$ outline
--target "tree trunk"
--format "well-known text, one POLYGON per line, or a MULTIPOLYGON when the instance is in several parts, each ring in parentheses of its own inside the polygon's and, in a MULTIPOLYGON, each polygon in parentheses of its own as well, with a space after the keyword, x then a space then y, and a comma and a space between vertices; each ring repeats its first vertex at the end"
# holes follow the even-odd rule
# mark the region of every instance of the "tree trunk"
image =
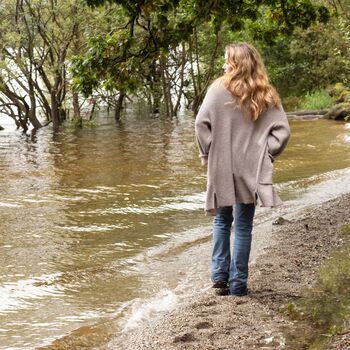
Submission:
POLYGON ((73 103, 73 117, 76 121, 77 120, 81 119, 80 108, 79 100, 79 96, 77 92, 73 91, 72 93, 73 103))
POLYGON ((172 117, 174 113, 173 112, 173 104, 172 102, 170 88, 169 84, 170 84, 167 74, 166 62, 166 58, 164 54, 161 54, 160 59, 160 68, 162 85, 163 91, 164 101, 166 109, 166 113, 167 117, 172 117))
POLYGON ((148 95, 148 99, 150 107, 151 113, 155 114, 160 112, 161 100, 162 95, 161 76, 158 63, 157 60, 152 60, 151 64, 150 65, 150 71, 151 73, 149 78, 148 76, 148 79, 150 87, 150 92, 148 95))
POLYGON ((124 90, 121 90, 119 94, 118 100, 116 105, 115 114, 115 118, 116 122, 119 122, 121 118, 121 114, 123 106, 123 102, 126 95, 124 90))
MULTIPOLYGON (((194 99, 192 107, 192 111, 196 114, 198 113, 199 109, 200 106, 205 96, 206 92, 207 89, 213 76, 214 66, 218 48, 219 46, 219 33, 216 33, 216 41, 214 49, 212 53, 211 58, 209 64, 208 71, 205 78, 205 83, 199 89, 198 94, 194 99)), ((199 81, 202 80, 201 78, 199 81)))
POLYGON ((29 115, 28 115, 30 123, 33 125, 34 129, 38 129, 42 127, 42 125, 39 121, 36 116, 36 99, 33 86, 32 85, 30 81, 29 80, 30 90, 30 106, 29 115))
POLYGON ((56 97, 56 92, 54 88, 51 92, 51 117, 53 125, 53 128, 56 129, 59 127, 60 123, 60 119, 59 108, 56 97))
POLYGON ((182 95, 183 95, 184 81, 184 72, 187 59, 186 58, 186 48, 184 43, 183 42, 182 47, 181 63, 180 76, 180 83, 178 95, 177 99, 174 109, 175 116, 177 113, 180 108, 182 95))
POLYGON ((93 100, 92 105, 92 107, 90 111, 89 120, 90 121, 92 120, 94 111, 96 106, 96 102, 97 101, 93 100))

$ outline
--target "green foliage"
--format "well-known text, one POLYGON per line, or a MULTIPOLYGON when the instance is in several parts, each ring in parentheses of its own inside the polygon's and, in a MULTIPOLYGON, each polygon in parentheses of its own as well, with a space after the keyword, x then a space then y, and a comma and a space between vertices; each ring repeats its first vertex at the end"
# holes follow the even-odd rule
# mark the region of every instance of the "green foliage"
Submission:
POLYGON ((323 109, 331 108, 337 104, 342 103, 346 103, 350 102, 350 89, 341 83, 337 83, 334 85, 329 86, 323 90, 316 90, 312 92, 308 92, 301 96, 290 96, 283 98, 283 105, 286 111, 304 110, 323 109))
POLYGON ((338 103, 345 102, 350 102, 350 88, 346 87, 343 83, 336 83, 335 85, 328 88, 327 91, 328 92, 330 96, 332 96, 334 100, 338 103))
POLYGON ((127 61, 125 58, 126 51, 133 40, 129 38, 126 30, 121 30, 102 36, 94 37, 89 40, 89 49, 85 55, 76 56, 72 60, 71 71, 73 75, 73 83, 76 89, 80 90, 85 96, 91 95, 94 89, 100 86, 110 92, 115 89, 120 90, 134 91, 138 84, 138 76, 140 69, 140 64, 134 57, 130 57, 127 61))
MULTIPOLYGON (((243 30, 247 23, 250 23, 256 38, 269 42, 274 41, 279 34, 291 34, 296 26, 307 27, 316 21, 328 21, 329 11, 323 5, 316 5, 307 0, 291 0, 287 2, 283 0, 265 3, 259 1, 243 2, 225 0, 217 2, 198 0, 151 0, 146 2, 142 0, 84 0, 88 5, 97 7, 111 2, 122 14, 121 25, 104 35, 97 35, 89 41, 89 49, 86 55, 77 57, 73 62, 74 86, 88 96, 93 90, 101 86, 108 90, 114 89, 118 90, 135 91, 144 85, 140 76, 147 75, 151 62, 158 60, 161 54, 167 54, 183 42, 189 42, 194 30, 205 24, 209 24, 213 34, 218 33, 223 26, 233 31, 243 30)), ((205 54, 206 50, 202 50, 201 54, 205 54)))
POLYGON ((285 110, 286 111, 295 111, 300 109, 300 106, 302 99, 300 96, 289 96, 282 99, 282 103, 285 110))
MULTIPOLYGON (((128 99, 150 102, 151 110, 159 111, 167 89, 171 99, 181 83, 177 80, 184 57, 186 64, 183 86, 184 96, 189 107, 194 100, 199 105, 206 89, 211 80, 222 73, 224 46, 233 41, 249 41, 259 49, 264 59, 272 82, 284 98, 286 109, 295 109, 300 103, 325 104, 325 96, 313 97, 311 93, 304 99, 300 97, 310 91, 321 90, 339 81, 346 87, 350 66, 350 47, 349 24, 344 16, 333 17, 328 24, 319 24, 329 21, 330 11, 319 3, 313 3, 308 0, 278 0, 263 2, 258 0, 245 2, 228 0, 214 1, 192 0, 89 0, 68 0, 52 3, 42 0, 32 0, 26 3, 40 16, 31 18, 30 11, 24 11, 32 32, 33 45, 43 59, 42 66, 50 82, 59 71, 64 81, 64 89, 56 89, 69 95, 72 90, 80 91, 86 97, 106 94, 115 102, 120 92, 126 93, 128 99), (38 32, 40 25, 46 28, 52 49, 47 47, 38 32), (55 54, 59 53, 68 44, 67 54, 64 58, 56 59, 55 54), (164 61, 166 77, 161 76, 160 60, 164 61), (79 26, 79 34, 72 37, 73 26, 79 26), (51 52, 55 59, 50 61, 51 52), (66 74, 68 67, 71 74, 66 74), (55 21, 46 20, 52 17, 55 21)), ((28 40, 23 29, 14 28, 15 0, 4 0, 0 6, 0 49, 25 47, 28 40)), ((0 72, 6 71, 6 80, 16 73, 1 55, 0 60, 0 72)), ((28 63, 23 51, 18 59, 24 69, 28 63)), ((34 65, 39 66, 40 61, 36 60, 34 65)))
POLYGON ((301 102, 299 106, 300 109, 305 110, 311 110, 324 109, 332 107, 335 103, 331 96, 325 91, 323 90, 319 90, 309 93, 309 92, 303 97, 301 102))
POLYGON ((293 303, 288 303, 287 308, 288 312, 294 312, 295 310, 295 304, 293 303))
POLYGON ((2 0, 0 7, 0 111, 10 116, 25 130, 30 123, 36 128, 43 126, 36 117, 43 116, 52 121, 55 128, 64 119, 73 93, 70 82, 70 77, 67 73, 71 55, 77 55, 85 49, 85 38, 94 27, 103 28, 104 23, 97 12, 94 15, 91 9, 83 5, 80 0, 49 1, 43 0, 20 1, 12 0, 2 0))
POLYGON ((299 96, 304 94, 308 91, 324 89, 338 82, 348 85, 350 73, 350 29, 349 24, 343 16, 338 15, 331 18, 329 22, 325 24, 321 23, 313 26, 307 29, 298 29, 290 37, 282 38, 278 38, 273 45, 260 47, 263 55, 266 60, 266 64, 272 81, 283 97, 290 96, 299 96))

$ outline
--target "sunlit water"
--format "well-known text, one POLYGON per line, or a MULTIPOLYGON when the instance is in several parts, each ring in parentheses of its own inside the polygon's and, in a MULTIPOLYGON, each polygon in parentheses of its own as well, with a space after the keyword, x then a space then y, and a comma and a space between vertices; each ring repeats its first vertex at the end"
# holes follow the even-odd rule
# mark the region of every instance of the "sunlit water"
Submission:
MULTIPOLYGON (((176 306, 189 294, 200 293, 209 286, 210 227, 212 218, 204 216, 203 212, 206 171, 201 167, 194 138, 194 120, 190 117, 171 120, 127 118, 119 125, 115 125, 113 118, 99 117, 97 129, 75 130, 65 126, 56 134, 48 127, 31 136, 25 136, 0 117, 0 124, 6 128, 0 135, 0 349, 33 349, 40 346, 56 349, 67 345, 74 350, 84 340, 88 348, 103 347, 119 333, 137 327, 143 319, 176 306)), ((285 215, 334 197, 349 190, 350 182, 350 148, 348 123, 320 120, 316 121, 291 121, 292 137, 286 151, 275 163, 274 179, 285 205, 275 210, 259 208, 256 218, 256 238, 252 260, 269 242, 267 231, 271 229, 271 220, 278 215, 285 215)))

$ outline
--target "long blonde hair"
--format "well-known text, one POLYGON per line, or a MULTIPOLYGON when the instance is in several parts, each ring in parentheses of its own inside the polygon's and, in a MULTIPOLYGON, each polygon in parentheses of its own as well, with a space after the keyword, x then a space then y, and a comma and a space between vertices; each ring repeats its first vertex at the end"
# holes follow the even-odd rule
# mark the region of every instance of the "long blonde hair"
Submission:
POLYGON ((257 120, 266 109, 270 106, 279 106, 281 102, 279 96, 274 87, 270 84, 265 66, 261 57, 257 50, 249 44, 243 42, 241 43, 236 43, 226 46, 225 51, 225 55, 226 63, 233 69, 223 75, 220 79, 223 83, 226 89, 230 91, 233 96, 237 97, 241 108, 247 111, 253 121, 257 120))

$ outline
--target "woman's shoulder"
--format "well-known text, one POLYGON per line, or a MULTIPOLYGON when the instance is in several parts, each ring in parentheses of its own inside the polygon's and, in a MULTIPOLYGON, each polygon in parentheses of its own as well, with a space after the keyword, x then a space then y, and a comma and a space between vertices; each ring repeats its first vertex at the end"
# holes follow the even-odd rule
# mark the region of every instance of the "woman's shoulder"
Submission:
POLYGON ((283 119, 283 120, 287 118, 283 107, 282 104, 277 104, 279 105, 270 105, 265 111, 262 116, 263 117, 266 119, 273 121, 277 121, 283 119))
POLYGON ((220 76, 219 78, 215 79, 211 84, 208 89, 208 92, 211 91, 215 93, 219 93, 228 92, 228 91, 224 86, 223 80, 220 76))
POLYGON ((285 114, 285 112, 282 104, 280 103, 276 105, 271 105, 267 107, 266 113, 270 113, 285 114))
POLYGON ((217 78, 209 87, 206 96, 211 99, 215 100, 216 101, 222 101, 223 99, 227 100, 228 98, 232 100, 232 95, 225 87, 223 83, 221 78, 217 78))

